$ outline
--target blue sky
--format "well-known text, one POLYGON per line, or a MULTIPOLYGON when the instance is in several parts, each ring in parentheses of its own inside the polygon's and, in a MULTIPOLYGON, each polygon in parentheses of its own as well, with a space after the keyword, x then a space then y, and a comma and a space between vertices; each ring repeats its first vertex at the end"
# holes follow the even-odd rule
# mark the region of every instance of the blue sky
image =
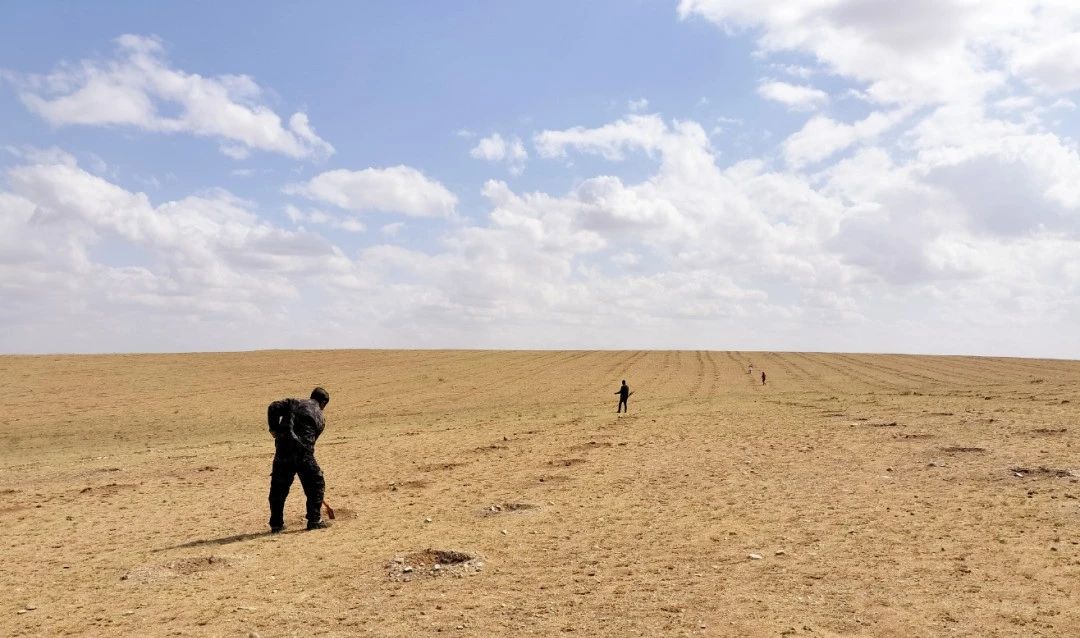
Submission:
POLYGON ((0 315, 0 352, 247 349, 265 347, 585 347, 836 350, 1080 356, 1080 340, 1070 328, 1080 317, 1080 195, 1074 100, 1080 84, 1080 10, 1053 1, 912 3, 901 15, 882 0, 765 1, 628 2, 322 3, 312 6, 265 3, 13 3, 0 29, 0 216, 9 239, 0 245, 0 288, 12 301, 0 315))

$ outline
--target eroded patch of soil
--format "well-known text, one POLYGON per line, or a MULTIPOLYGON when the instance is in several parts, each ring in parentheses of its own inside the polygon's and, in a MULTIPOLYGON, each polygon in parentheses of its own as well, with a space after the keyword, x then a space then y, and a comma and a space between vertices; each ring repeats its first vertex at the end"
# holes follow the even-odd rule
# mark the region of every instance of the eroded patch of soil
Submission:
POLYGON ((417 579, 442 577, 443 576, 462 577, 480 572, 483 567, 483 561, 475 556, 460 551, 429 548, 392 559, 387 565, 389 579, 398 581, 407 582, 417 579))
POLYGON ((1018 467, 1010 468, 1010 471, 1016 476, 1020 478, 1032 477, 1033 478, 1065 478, 1080 479, 1080 470, 1076 470, 1053 468, 1042 466, 1036 468, 1018 467))
POLYGON ((538 509, 539 506, 528 503, 518 503, 504 503, 492 504, 484 508, 481 515, 490 516, 538 509))

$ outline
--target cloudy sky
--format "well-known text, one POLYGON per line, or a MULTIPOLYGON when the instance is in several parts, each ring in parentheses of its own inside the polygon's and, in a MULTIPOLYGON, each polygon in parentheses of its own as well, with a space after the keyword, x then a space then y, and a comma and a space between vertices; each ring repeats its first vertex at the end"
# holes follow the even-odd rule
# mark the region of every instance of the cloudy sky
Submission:
POLYGON ((1080 358, 1080 3, 1070 0, 686 0, 497 2, 465 3, 290 3, 10 3, 0 31, 0 352, 187 351, 309 347, 664 348, 996 354, 1080 358))

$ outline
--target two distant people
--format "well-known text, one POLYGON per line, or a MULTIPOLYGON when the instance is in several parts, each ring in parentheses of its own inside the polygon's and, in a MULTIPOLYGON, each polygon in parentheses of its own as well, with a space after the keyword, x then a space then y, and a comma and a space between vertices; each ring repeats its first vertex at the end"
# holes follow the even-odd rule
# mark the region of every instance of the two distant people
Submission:
POLYGON ((624 412, 628 412, 627 403, 629 396, 633 394, 626 382, 624 379, 620 388, 615 394, 619 395, 619 401, 617 409, 617 413, 624 412))

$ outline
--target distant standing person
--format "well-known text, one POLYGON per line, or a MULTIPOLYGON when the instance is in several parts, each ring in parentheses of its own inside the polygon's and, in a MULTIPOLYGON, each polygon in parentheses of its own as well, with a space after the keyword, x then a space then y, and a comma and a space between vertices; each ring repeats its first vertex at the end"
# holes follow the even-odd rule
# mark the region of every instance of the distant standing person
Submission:
POLYGON ((620 388, 615 394, 619 395, 619 403, 617 409, 617 413, 624 412, 628 412, 627 403, 629 397, 632 393, 624 379, 620 388))
POLYGON ((298 475, 306 497, 307 530, 326 528, 328 524, 320 519, 325 487, 324 476, 315 458, 314 449, 316 441, 325 428, 323 411, 329 401, 329 394, 324 388, 317 387, 311 392, 310 399, 289 398, 271 403, 268 407, 268 418, 269 430, 275 440, 275 456, 273 462, 269 497, 270 513, 269 525, 273 534, 284 530, 284 507, 294 476, 298 475))
POLYGON ((765 385, 766 383, 766 375, 764 371, 762 371, 761 374, 761 381, 762 385, 765 385))

